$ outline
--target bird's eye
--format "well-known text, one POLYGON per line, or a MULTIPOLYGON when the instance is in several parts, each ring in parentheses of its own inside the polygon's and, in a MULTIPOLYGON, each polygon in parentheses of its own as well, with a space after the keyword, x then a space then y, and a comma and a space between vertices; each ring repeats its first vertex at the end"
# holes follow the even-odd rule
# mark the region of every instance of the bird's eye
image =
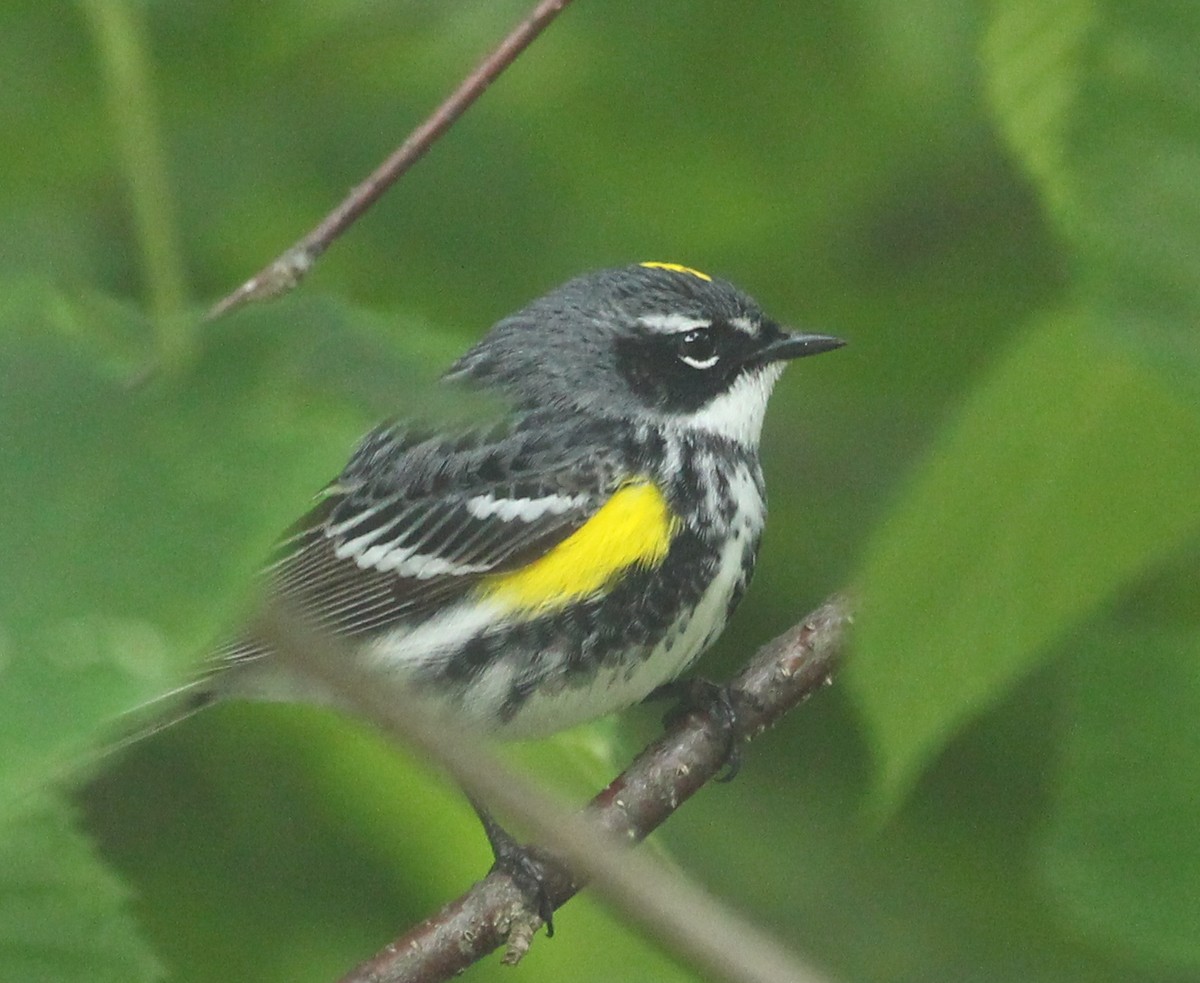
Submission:
POLYGON ((719 359, 714 340, 710 332, 706 329, 701 328, 687 331, 680 334, 677 341, 679 359, 686 364, 697 369, 708 369, 715 365, 719 359))

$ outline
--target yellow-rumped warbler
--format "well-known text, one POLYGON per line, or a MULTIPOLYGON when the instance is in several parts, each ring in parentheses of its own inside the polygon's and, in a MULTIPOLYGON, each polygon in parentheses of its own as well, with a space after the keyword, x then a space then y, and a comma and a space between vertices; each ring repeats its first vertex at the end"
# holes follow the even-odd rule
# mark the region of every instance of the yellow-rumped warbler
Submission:
MULTIPOLYGON (((631 705, 684 672, 719 634, 742 596, 753 569, 766 513, 758 447, 766 402, 786 360, 839 348, 839 338, 784 331, 733 284, 676 264, 645 263, 579 276, 503 320, 452 366, 445 380, 494 390, 513 408, 504 430, 456 436, 413 436, 396 424, 383 425, 367 435, 315 508, 289 531, 268 574, 268 592, 308 617, 313 625, 345 640, 384 685, 404 685, 470 723, 509 738, 543 735, 631 705)), ((249 636, 226 648, 221 670, 209 677, 213 695, 289 695, 267 646, 249 636)))
MULTIPOLYGON (((401 686, 472 724, 510 738, 541 735, 629 706, 684 672, 721 631, 751 578, 766 514, 758 447, 766 402, 787 360, 839 348, 839 338, 785 331, 734 285, 675 263, 645 263, 579 276, 500 322, 448 371, 447 383, 473 385, 502 398, 512 411, 503 429, 458 436, 418 435, 390 423, 368 434, 314 509, 288 533, 267 575, 267 593, 342 640, 383 687, 401 686)), ((312 695, 288 680, 266 641, 247 634, 226 648, 193 706, 221 696, 301 698, 312 695)), ((499 859, 504 833, 483 817, 499 859)))

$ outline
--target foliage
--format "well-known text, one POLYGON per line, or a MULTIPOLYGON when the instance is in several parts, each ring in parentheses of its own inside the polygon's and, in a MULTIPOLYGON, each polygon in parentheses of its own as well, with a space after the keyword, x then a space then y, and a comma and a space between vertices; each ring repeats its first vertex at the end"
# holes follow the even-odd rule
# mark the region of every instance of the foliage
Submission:
MULTIPOLYGON (((523 10, 524 1, 357 4, 336 0, 156 4, 84 0, 70 11, 14 0, 0 17, 0 489, 10 510, 0 547, 0 979, 218 980, 329 980, 482 873, 487 849, 454 789, 346 720, 303 707, 220 707, 119 755, 97 756, 118 714, 170 689, 246 604, 259 558, 375 418, 430 410, 429 380, 491 321, 576 271, 638 259, 675 259, 731 277, 779 316, 850 338, 847 350, 791 369, 772 405, 764 451, 773 515, 759 575, 743 610, 705 667, 716 677, 835 588, 856 584, 862 612, 847 678, 752 751, 741 779, 689 802, 660 840, 679 862, 844 980, 1190 980, 1199 969, 1194 790, 1200 778, 1200 577, 1200 274, 1200 7, 1178 2, 999 0, 987 9, 941 0, 777 5, 576 3, 369 217, 337 244, 294 298, 206 326, 197 312, 291 242, 368 170, 523 10)), ((530 979, 689 978, 667 955, 582 897, 517 972, 530 979)), ((577 747, 598 742, 620 758, 654 729, 652 715, 632 712, 617 725, 519 751, 523 764, 578 797, 600 780, 577 747)))

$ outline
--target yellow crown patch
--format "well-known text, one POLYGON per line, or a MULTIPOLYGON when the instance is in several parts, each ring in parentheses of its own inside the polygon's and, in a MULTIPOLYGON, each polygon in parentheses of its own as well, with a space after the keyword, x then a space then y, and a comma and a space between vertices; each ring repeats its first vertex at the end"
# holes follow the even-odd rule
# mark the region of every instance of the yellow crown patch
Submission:
POLYGON ((695 269, 677 263, 661 262, 642 262, 639 265, 645 268, 656 268, 691 275, 705 281, 711 282, 713 278, 709 275, 695 269))

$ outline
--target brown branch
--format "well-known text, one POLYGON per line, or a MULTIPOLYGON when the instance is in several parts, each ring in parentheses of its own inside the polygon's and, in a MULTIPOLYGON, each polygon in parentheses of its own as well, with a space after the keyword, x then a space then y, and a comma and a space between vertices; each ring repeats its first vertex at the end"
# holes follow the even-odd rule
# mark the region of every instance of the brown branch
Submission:
POLYGON ((540 0, 532 10, 435 110, 376 170, 350 192, 314 229, 247 281, 213 305, 206 316, 211 321, 247 303, 273 298, 291 290, 300 282, 331 243, 379 199, 392 184, 428 151, 431 147, 568 4, 571 0, 540 0))
MULTIPOLYGON (((538 852, 554 858, 546 888, 556 909, 588 882, 658 940, 711 977, 742 983, 817 983, 821 978, 754 925, 724 908, 710 896, 651 859, 613 845, 640 841, 724 767, 728 741, 721 721, 706 711, 692 711, 648 748, 577 817, 500 766, 473 741, 446 740, 446 724, 431 721, 415 707, 400 707, 350 668, 351 660, 277 614, 261 626, 281 651, 386 730, 443 764, 468 791, 524 821, 543 846, 538 852)), ((495 949, 507 945, 507 961, 519 960, 540 923, 528 910, 525 897, 505 874, 494 872, 440 912, 410 930, 342 979, 340 983, 431 983, 446 980, 495 949)), ((737 741, 750 741, 827 682, 841 652, 850 614, 847 600, 836 597, 762 649, 727 688, 737 719, 737 741)))

